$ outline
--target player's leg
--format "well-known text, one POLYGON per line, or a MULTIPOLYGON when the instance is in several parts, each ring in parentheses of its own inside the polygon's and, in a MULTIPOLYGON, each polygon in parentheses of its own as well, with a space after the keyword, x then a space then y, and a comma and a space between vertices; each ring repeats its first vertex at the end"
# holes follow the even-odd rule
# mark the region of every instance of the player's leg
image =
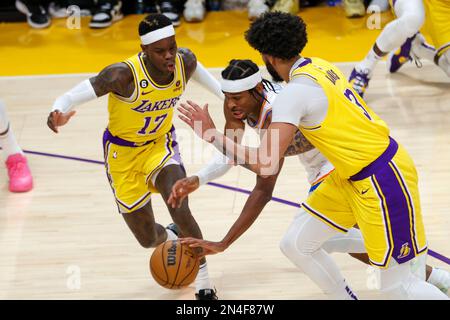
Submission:
POLYGON ((449 78, 450 76, 450 50, 448 47, 446 51, 442 54, 440 56, 436 56, 437 64, 447 75, 449 78))
MULTIPOLYGON (((180 179, 185 178, 186 174, 184 168, 179 164, 171 164, 164 167, 159 171, 155 180, 155 186, 161 194, 166 204, 172 218, 174 222, 178 227, 184 236, 194 237, 199 239, 203 238, 200 228, 191 213, 188 203, 188 198, 186 197, 179 208, 174 208, 167 203, 171 193, 173 185, 180 179)), ((196 279, 196 286, 197 298, 207 300, 212 299, 216 299, 214 291, 212 289, 212 285, 210 281, 206 259, 203 257, 200 262, 199 272, 196 279)))
POLYGON ((352 300, 357 298, 347 284, 338 267, 329 254, 321 247, 324 242, 335 235, 339 232, 307 213, 304 209, 300 209, 284 236, 280 243, 280 248, 286 257, 300 269, 326 294, 329 299, 345 299, 352 300))
POLYGON ((380 270, 380 289, 385 297, 388 299, 403 300, 449 300, 448 296, 442 292, 437 288, 429 283, 425 282, 423 277, 425 272, 425 254, 414 259, 402 264, 398 264, 395 260, 392 260, 388 268, 380 270))
POLYGON ((365 59, 355 66, 350 76, 349 80, 355 90, 362 96, 367 87, 373 71, 377 63, 383 57, 393 50, 399 47, 409 38, 413 36, 418 32, 424 21, 424 9, 422 0, 398 0, 394 2, 394 8, 396 19, 387 24, 378 37, 374 45, 370 50, 365 59))
POLYGON ((433 299, 442 297, 442 292, 434 286, 425 282, 425 261, 422 257, 421 264, 414 268, 419 272, 413 275, 408 272, 411 262, 419 261, 418 257, 426 256, 427 244, 420 206, 417 173, 413 161, 401 145, 396 146, 396 142, 391 142, 390 148, 397 151, 395 155, 388 163, 382 165, 378 164, 375 171, 369 173, 370 167, 366 171, 368 177, 362 177, 354 178, 350 185, 345 189, 362 233, 371 264, 382 269, 381 276, 381 288, 390 298, 415 299, 429 298, 433 299), (422 294, 418 294, 415 290, 422 290, 422 294))
POLYGON ((6 160, 6 166, 8 171, 9 181, 9 190, 12 192, 25 192, 31 190, 33 186, 33 180, 27 162, 27 160, 17 142, 8 119, 5 106, 0 100, 0 147, 2 147, 6 160))
POLYGON ((340 193, 340 187, 336 184, 335 173, 331 173, 308 198, 297 215, 280 243, 280 247, 283 253, 312 280, 316 283, 329 298, 334 299, 355 299, 356 297, 346 283, 336 264, 328 253, 322 247, 328 240, 334 237, 339 237, 340 233, 345 234, 346 230, 355 224, 353 215, 346 204, 344 196, 340 193))
POLYGON ((135 211, 126 213, 121 213, 126 223, 141 246, 145 248, 152 248, 167 240, 173 240, 177 239, 177 235, 172 230, 164 228, 163 226, 155 222, 154 216, 151 205, 150 199, 147 204, 141 208, 135 211))

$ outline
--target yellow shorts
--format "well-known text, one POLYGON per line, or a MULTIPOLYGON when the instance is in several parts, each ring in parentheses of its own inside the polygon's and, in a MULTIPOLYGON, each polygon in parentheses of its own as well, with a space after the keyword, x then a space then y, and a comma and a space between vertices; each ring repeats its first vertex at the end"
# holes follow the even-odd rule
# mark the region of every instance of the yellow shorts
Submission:
POLYGON ((401 145, 391 159, 376 167, 373 174, 361 180, 355 181, 341 178, 335 170, 311 193, 302 207, 308 212, 337 230, 345 232, 357 223, 361 230, 368 255, 371 263, 376 266, 383 268, 388 266, 392 256, 399 263, 403 263, 426 251, 427 246, 424 228, 421 214, 417 174, 413 161, 401 145))
POLYGON ((425 27, 429 32, 437 52, 436 54, 438 58, 445 52, 450 49, 450 0, 424 0, 426 14, 426 18, 425 27))
POLYGON ((119 212, 124 213, 130 213, 144 206, 149 202, 151 193, 158 193, 152 181, 153 176, 159 172, 170 161, 182 165, 181 159, 178 148, 174 127, 172 127, 171 131, 143 146, 127 146, 132 143, 113 136, 106 130, 103 139, 105 163, 106 172, 118 206, 119 212))

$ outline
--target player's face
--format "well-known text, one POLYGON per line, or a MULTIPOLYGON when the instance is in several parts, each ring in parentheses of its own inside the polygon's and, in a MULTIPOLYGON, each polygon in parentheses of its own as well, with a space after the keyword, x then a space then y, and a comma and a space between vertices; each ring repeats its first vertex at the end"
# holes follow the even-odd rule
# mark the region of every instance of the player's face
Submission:
POLYGON ((266 66, 267 70, 272 77, 273 81, 277 82, 281 82, 285 81, 283 79, 278 73, 270 62, 268 56, 263 54, 262 57, 263 60, 266 66))
POLYGON ((153 66, 162 73, 173 73, 175 70, 175 62, 177 50, 177 45, 175 40, 175 36, 170 36, 172 37, 165 38, 158 41, 149 45, 142 47, 146 55, 150 60, 153 66))
POLYGON ((257 101, 252 94, 248 91, 244 91, 237 93, 224 93, 225 97, 225 107, 230 111, 234 118, 241 120, 245 120, 250 113, 255 113, 255 110, 259 110, 257 101))

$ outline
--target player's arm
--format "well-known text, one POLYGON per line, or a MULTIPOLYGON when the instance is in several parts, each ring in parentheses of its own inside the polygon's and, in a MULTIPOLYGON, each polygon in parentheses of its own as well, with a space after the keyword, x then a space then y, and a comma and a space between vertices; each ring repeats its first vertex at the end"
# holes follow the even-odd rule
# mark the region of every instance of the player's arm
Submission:
POLYGON ((223 93, 221 90, 221 86, 218 80, 198 61, 194 53, 190 50, 186 48, 179 48, 178 51, 181 54, 185 68, 186 78, 187 80, 192 79, 196 81, 204 87, 209 91, 221 99, 225 99, 223 93))
POLYGON ((246 164, 250 170, 260 175, 271 175, 277 173, 279 163, 293 139, 297 131, 300 121, 308 112, 308 100, 304 98, 304 92, 310 89, 310 87, 296 83, 289 83, 280 93, 275 101, 272 111, 272 121, 262 139, 260 146, 257 148, 246 147, 236 143, 217 130, 214 123, 209 114, 207 104, 201 109, 196 103, 189 101, 185 104, 182 103, 178 109, 181 112, 180 119, 190 126, 195 132, 199 136, 206 141, 213 144, 219 151, 225 154, 236 163, 241 164, 246 164))
MULTIPOLYGON (((194 175, 178 180, 174 185, 170 196, 167 202, 174 208, 181 207, 183 200, 191 193, 198 189, 199 187, 224 175, 230 170, 234 163, 224 155, 222 153, 216 152, 216 154, 211 158, 207 164, 194 175)), ((232 117, 231 112, 224 106, 224 113, 226 120, 224 131, 228 133, 230 138, 235 139, 233 140, 240 144, 245 128, 245 124, 241 121, 232 117)))
POLYGON ((53 105, 52 110, 48 117, 47 124, 51 130, 58 133, 58 127, 66 124, 75 113, 74 107, 95 99, 109 93, 113 93, 125 97, 131 96, 134 90, 133 74, 129 68, 125 63, 118 63, 109 66, 104 69, 96 76, 83 81, 56 99, 53 105))

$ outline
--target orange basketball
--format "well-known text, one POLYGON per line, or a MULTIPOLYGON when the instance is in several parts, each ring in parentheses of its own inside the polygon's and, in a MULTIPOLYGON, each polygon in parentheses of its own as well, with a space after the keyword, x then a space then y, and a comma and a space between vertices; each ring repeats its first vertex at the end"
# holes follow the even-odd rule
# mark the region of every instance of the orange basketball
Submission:
POLYGON ((195 280, 199 270, 199 260, 195 252, 187 245, 183 244, 179 241, 174 241, 170 240, 160 244, 153 252, 149 263, 151 273, 156 282, 162 286, 169 289, 179 289, 187 286, 195 280))

